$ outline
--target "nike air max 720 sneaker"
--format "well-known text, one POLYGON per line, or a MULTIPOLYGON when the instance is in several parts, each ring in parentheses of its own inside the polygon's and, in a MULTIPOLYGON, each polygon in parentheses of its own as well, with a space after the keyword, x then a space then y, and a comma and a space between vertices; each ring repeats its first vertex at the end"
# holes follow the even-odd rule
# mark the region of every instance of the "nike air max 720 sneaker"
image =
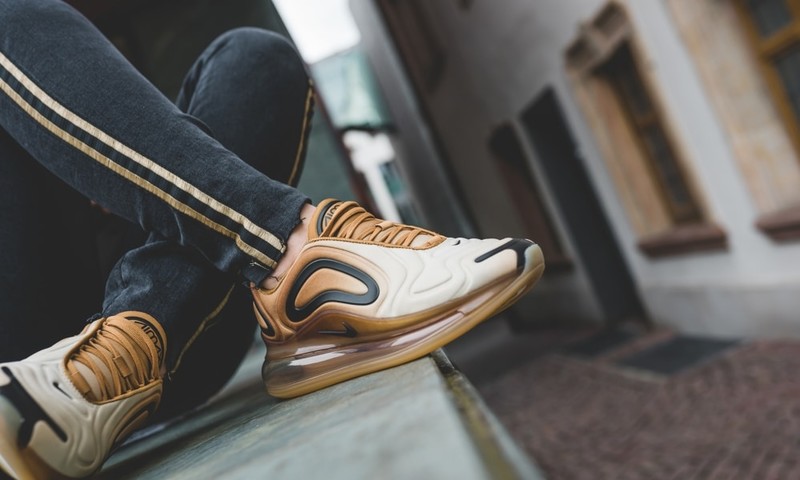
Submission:
POLYGON ((151 316, 137 312, 127 312, 120 315, 98 320, 87 326, 80 335, 66 339, 21 361, 0 364, 0 471, 20 480, 86 477, 99 469, 111 450, 145 421, 155 410, 161 398, 162 384, 159 371, 166 345, 163 329, 151 316))
POLYGON ((530 290, 543 273, 544 263, 541 249, 529 240, 447 238, 423 229, 377 219, 355 203, 326 200, 319 204, 309 225, 308 242, 288 271, 273 289, 253 288, 255 310, 267 348, 267 357, 262 371, 267 390, 273 396, 281 398, 295 397, 362 375, 402 364, 426 355, 450 342, 487 318, 503 310, 530 290))

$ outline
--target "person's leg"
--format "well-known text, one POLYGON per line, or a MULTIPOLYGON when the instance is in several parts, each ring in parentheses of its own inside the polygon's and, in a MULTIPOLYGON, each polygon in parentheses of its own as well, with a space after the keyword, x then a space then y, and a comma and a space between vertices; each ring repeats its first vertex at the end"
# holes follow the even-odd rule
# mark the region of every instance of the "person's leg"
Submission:
POLYGON ((178 107, 201 121, 219 142, 247 163, 274 180, 296 187, 303 165, 307 136, 313 109, 313 90, 303 62, 295 48, 283 36, 260 29, 246 27, 233 30, 222 35, 209 46, 189 71, 176 101, 178 107))
POLYGON ((82 323, 96 311, 102 299, 103 281, 98 271, 95 253, 94 222, 99 213, 92 210, 88 200, 57 179, 38 164, 13 140, 0 129, 0 272, 0 362, 21 359, 82 328, 82 323))
POLYGON ((299 212, 308 199, 298 191, 262 175, 208 135, 194 119, 179 110, 144 79, 85 18, 59 0, 0 1, 0 126, 40 163, 71 186, 113 212, 179 244, 194 248, 219 270, 242 275, 257 284, 268 276, 285 249, 285 241, 299 221, 299 212))
MULTIPOLYGON (((53 475, 84 476, 100 466, 109 449, 152 413, 162 394, 161 370, 164 366, 164 352, 182 352, 181 342, 169 343, 161 324, 148 312, 179 308, 196 326, 213 315, 226 296, 218 285, 224 282, 228 290, 237 274, 258 285, 269 273, 286 248, 286 240, 300 221, 300 212, 307 199, 300 192, 263 175, 216 141, 196 118, 180 111, 145 81, 87 21, 59 0, 10 1, 0 0, 0 126, 32 157, 72 187, 152 233, 154 241, 126 260, 149 265, 143 281, 137 273, 136 285, 150 292, 166 284, 170 288, 159 292, 162 301, 141 306, 141 311, 116 312, 91 324, 81 335, 66 339, 20 362, 0 364, 0 470, 19 476, 48 477, 53 475), (152 262, 158 255, 147 255, 148 249, 170 249, 172 262, 152 262), (77 459, 73 448, 79 444, 83 450, 77 459), (214 268, 224 273, 208 275, 214 268)), ((124 262, 110 281, 131 285, 124 262)), ((44 281, 54 284, 73 281, 61 272, 52 272, 44 281)), ((58 249, 61 238, 51 234, 48 247, 58 249)), ((110 294, 105 306, 112 309, 118 298, 110 294)), ((301 85, 305 102, 308 84, 301 85)))
MULTIPOLYGON (((191 69, 177 100, 178 107, 196 124, 258 171, 280 182, 296 183, 302 166, 312 93, 305 66, 294 48, 283 38, 259 29, 238 29, 223 35, 210 45, 191 69)), ((197 252, 192 252, 157 234, 152 234, 146 245, 125 255, 111 274, 103 308, 103 316, 130 310, 146 311, 161 321, 173 347, 169 353, 169 369, 173 365, 187 341, 194 335, 199 323, 198 318, 204 318, 218 307, 235 283, 240 283, 234 275, 220 273, 197 252)))
MULTIPOLYGON (((153 235, 147 244, 126 254, 113 270, 107 289, 104 316, 131 310, 145 310, 161 321, 171 344, 167 368, 171 372, 158 417, 172 416, 204 402, 230 378, 254 339, 255 325, 249 291, 231 276, 221 274, 204 260, 166 240, 153 235), (162 265, 167 272, 179 272, 182 278, 179 282, 170 274, 153 274, 153 265, 162 265)), ((247 163, 271 178, 295 186, 302 169, 308 127, 312 110, 312 89, 302 61, 293 46, 281 36, 260 29, 241 28, 226 33, 213 42, 198 59, 187 75, 177 101, 179 108, 199 121, 210 134, 247 163)))

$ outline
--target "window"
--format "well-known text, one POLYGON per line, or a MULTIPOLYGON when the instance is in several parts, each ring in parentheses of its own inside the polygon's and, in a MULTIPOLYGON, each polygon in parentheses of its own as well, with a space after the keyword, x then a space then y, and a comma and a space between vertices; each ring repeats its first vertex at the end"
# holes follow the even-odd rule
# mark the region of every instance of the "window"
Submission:
POLYGON ((608 81, 616 95, 629 121, 652 176, 654 177, 670 214, 675 223, 687 223, 700 221, 702 217, 701 213, 682 172, 674 149, 664 128, 658 111, 639 72, 629 45, 624 43, 613 54, 610 59, 600 67, 599 72, 608 81))
POLYGON ((737 0, 737 5, 756 53, 759 58, 771 94, 797 149, 800 150, 800 0, 737 0))
POLYGON ((683 168, 683 162, 656 98, 652 93, 652 89, 642 72, 635 48, 635 35, 624 8, 616 2, 610 2, 589 22, 582 27, 582 32, 566 51, 568 67, 576 79, 578 88, 583 90, 589 109, 599 111, 606 108, 603 114, 594 115, 596 119, 602 119, 603 124, 596 125, 608 139, 608 155, 618 158, 617 163, 636 177, 622 180, 641 184, 627 188, 637 204, 631 207, 637 216, 663 219, 651 222, 642 233, 654 233, 660 229, 655 226, 661 222, 661 231, 680 225, 703 223, 704 215, 683 168), (648 188, 648 196, 655 194, 657 206, 651 201, 641 197, 648 188), (598 107, 610 103, 616 107, 598 107), (630 158, 637 158, 634 166, 630 158))
POLYGON ((639 238, 638 246, 642 252, 651 257, 680 254, 692 251, 715 250, 727 247, 725 232, 708 219, 697 190, 689 175, 680 142, 663 108, 657 84, 641 59, 646 52, 638 41, 637 31, 620 0, 612 0, 604 5, 596 15, 581 25, 577 36, 565 51, 567 70, 579 104, 585 113, 588 124, 595 135, 620 199, 639 238))

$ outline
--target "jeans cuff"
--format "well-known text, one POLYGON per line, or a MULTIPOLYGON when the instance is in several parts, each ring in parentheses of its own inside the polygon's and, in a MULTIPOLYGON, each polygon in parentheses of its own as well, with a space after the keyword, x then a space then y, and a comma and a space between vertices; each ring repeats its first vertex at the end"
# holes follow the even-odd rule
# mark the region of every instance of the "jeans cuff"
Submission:
MULTIPOLYGON (((284 217, 285 219, 278 228, 277 234, 282 238, 285 245, 294 229, 302 223, 301 212, 305 205, 313 202, 307 197, 297 192, 289 202, 290 208, 295 210, 295 215, 284 217)), ((251 282, 256 285, 259 285, 270 276, 274 269, 268 267, 252 259, 245 267, 240 270, 240 274, 246 282, 251 282)), ((281 261, 278 257, 275 261, 281 261)))
POLYGON ((256 285, 260 284, 269 277, 273 270, 254 261, 251 262, 240 271, 241 275, 247 283, 251 283, 256 285))

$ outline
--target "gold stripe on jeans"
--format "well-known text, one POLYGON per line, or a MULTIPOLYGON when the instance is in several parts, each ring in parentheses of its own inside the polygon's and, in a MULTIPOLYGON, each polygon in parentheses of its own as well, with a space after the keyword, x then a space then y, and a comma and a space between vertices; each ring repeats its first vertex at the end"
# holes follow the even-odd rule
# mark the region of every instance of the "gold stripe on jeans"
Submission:
POLYGON ((304 148, 309 118, 309 112, 313 99, 314 91, 312 82, 310 79, 304 109, 303 121, 300 132, 300 138, 298 146, 292 171, 289 177, 288 184, 293 186, 296 179, 301 162, 301 158, 304 148))
POLYGON ((234 240, 240 250, 268 266, 273 268, 277 265, 275 261, 253 247, 244 242, 239 235, 225 227, 209 219, 187 205, 179 201, 145 179, 125 169, 107 157, 62 129, 46 118, 27 102, 4 81, 0 79, 0 88, 32 118, 56 136, 104 166, 169 204, 174 209, 198 221, 215 231, 234 240))
MULTIPOLYGON (((46 106, 62 117, 98 140, 174 185, 210 208, 239 224, 249 232, 262 239, 281 252, 285 252, 285 246, 278 238, 231 208, 218 201, 156 163, 118 141, 92 125, 57 102, 34 83, 6 57, 0 52, 0 64, 31 93, 46 106)), ((206 224, 208 223, 193 215, 188 215, 206 224)), ((237 236, 237 245, 243 241, 237 236)), ((270 261, 267 266, 273 266, 274 261, 270 261)), ((201 215, 192 209, 195 215, 201 215)))
POLYGON ((223 299, 214 309, 209 315, 204 318, 198 328, 187 342, 181 351, 176 361, 174 367, 167 373, 170 375, 174 375, 181 365, 183 357, 199 336, 212 326, 210 324, 221 312, 228 302, 236 286, 232 285, 223 299))

